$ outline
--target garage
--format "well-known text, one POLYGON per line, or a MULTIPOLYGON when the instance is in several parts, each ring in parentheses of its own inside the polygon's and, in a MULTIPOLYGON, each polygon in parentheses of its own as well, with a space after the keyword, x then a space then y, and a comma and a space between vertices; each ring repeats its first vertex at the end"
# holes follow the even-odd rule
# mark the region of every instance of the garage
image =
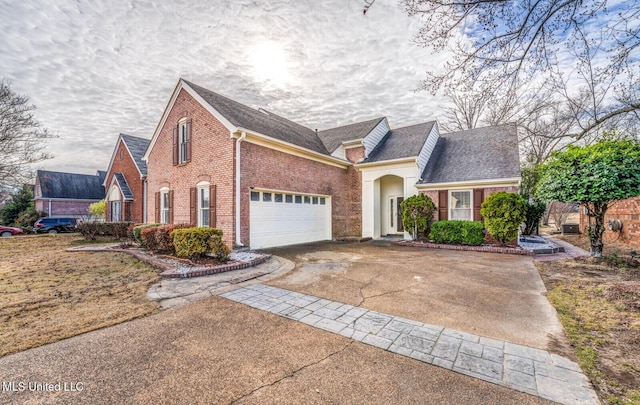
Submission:
POLYGON ((327 240, 331 240, 331 201, 330 196, 276 191, 262 191, 252 190, 250 200, 250 247, 256 249, 327 240))

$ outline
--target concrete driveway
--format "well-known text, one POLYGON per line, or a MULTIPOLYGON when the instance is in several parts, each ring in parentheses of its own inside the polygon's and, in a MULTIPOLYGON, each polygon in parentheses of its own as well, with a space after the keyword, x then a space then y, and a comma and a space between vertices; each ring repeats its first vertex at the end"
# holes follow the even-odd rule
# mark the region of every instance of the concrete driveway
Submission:
MULTIPOLYGON (((218 297, 211 297, 184 306, 38 348, 0 358, 0 380, 15 383, 0 392, 0 403, 208 403, 368 403, 544 404, 548 401, 389 352, 325 331, 218 297), (28 383, 43 383, 82 387, 81 391, 30 391, 28 383), (27 388, 20 393, 20 383, 25 383, 27 388)), ((545 349, 564 338, 554 313, 543 295, 544 288, 529 258, 461 252, 422 250, 366 244, 323 243, 271 251, 295 261, 296 269, 267 283, 412 319, 545 349)))
POLYGON ((65 384, 76 391, 31 391, 11 392, 7 384, 0 396, 1 404, 132 404, 180 403, 185 404, 227 404, 231 403, 282 404, 326 403, 381 404, 447 403, 466 404, 551 404, 545 400, 436 367, 262 311, 218 297, 213 297, 192 304, 48 345, 0 358, 0 379, 6 383, 36 383, 65 384))
POLYGON ((267 284, 419 321, 443 326, 483 336, 551 351, 573 359, 573 355, 555 311, 546 298, 546 289, 530 257, 501 254, 425 249, 383 245, 376 243, 333 243, 329 242, 273 249, 269 252, 296 262, 295 270, 267 284))

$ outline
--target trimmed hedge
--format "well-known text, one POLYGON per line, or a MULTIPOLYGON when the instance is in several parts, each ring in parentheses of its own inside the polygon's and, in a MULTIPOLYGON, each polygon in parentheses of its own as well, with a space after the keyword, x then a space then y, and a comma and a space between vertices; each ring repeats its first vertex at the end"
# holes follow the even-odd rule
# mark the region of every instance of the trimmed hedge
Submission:
POLYGON ((141 231, 148 228, 161 226, 161 224, 157 223, 154 223, 150 224, 138 224, 134 225, 131 231, 132 233, 133 238, 141 247, 145 247, 141 235, 141 231))
POLYGON ((452 220, 433 222, 431 232, 429 235, 430 239, 437 243, 454 244, 458 244, 474 246, 482 245, 485 238, 484 225, 482 222, 472 221, 452 220))
POLYGON ((128 227, 134 223, 132 222, 85 222, 77 224, 78 231, 88 240, 94 240, 98 237, 108 237, 116 239, 125 238, 128 236, 128 227))
POLYGON ((226 261, 229 254, 229 250, 222 240, 223 233, 220 229, 214 228, 191 227, 184 229, 177 229, 171 232, 171 236, 175 247, 175 251, 178 256, 192 258, 199 258, 209 254, 222 261, 226 261))
POLYGON ((170 225, 162 225, 155 227, 148 227, 141 230, 141 238, 144 245, 150 251, 155 253, 174 254, 175 250, 172 237, 171 236, 171 232, 177 229, 192 227, 188 224, 172 224, 170 225))

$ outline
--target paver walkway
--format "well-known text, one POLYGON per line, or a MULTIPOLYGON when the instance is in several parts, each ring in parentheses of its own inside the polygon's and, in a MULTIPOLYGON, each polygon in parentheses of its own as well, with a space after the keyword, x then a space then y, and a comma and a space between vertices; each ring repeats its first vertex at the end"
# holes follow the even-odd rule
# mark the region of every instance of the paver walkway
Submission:
POLYGON ((564 404, 599 404, 598 398, 586 377, 576 363, 546 351, 419 322, 283 289, 260 284, 252 284, 220 295, 225 298, 263 310, 405 356, 476 378, 564 404))

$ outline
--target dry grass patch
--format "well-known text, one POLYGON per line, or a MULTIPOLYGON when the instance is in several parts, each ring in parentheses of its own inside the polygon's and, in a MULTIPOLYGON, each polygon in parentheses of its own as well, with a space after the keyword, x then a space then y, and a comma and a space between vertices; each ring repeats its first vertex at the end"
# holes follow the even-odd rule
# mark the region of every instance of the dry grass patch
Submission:
MULTIPOLYGON (((630 247, 611 244, 605 250, 606 257, 569 259, 548 262, 536 261, 536 265, 547 287, 549 299, 556 309, 581 366, 592 381, 603 402, 613 404, 640 404, 640 262, 627 256, 630 247)), ((566 240, 584 248, 585 239, 571 237, 566 240)))
POLYGON ((66 248, 75 246, 82 241, 77 234, 65 235, 61 234, 4 238, 0 238, 0 294, 2 301, 0 308, 0 356, 48 343, 153 313, 158 309, 158 303, 146 300, 147 287, 159 279, 155 269, 121 253, 64 252, 66 248))

